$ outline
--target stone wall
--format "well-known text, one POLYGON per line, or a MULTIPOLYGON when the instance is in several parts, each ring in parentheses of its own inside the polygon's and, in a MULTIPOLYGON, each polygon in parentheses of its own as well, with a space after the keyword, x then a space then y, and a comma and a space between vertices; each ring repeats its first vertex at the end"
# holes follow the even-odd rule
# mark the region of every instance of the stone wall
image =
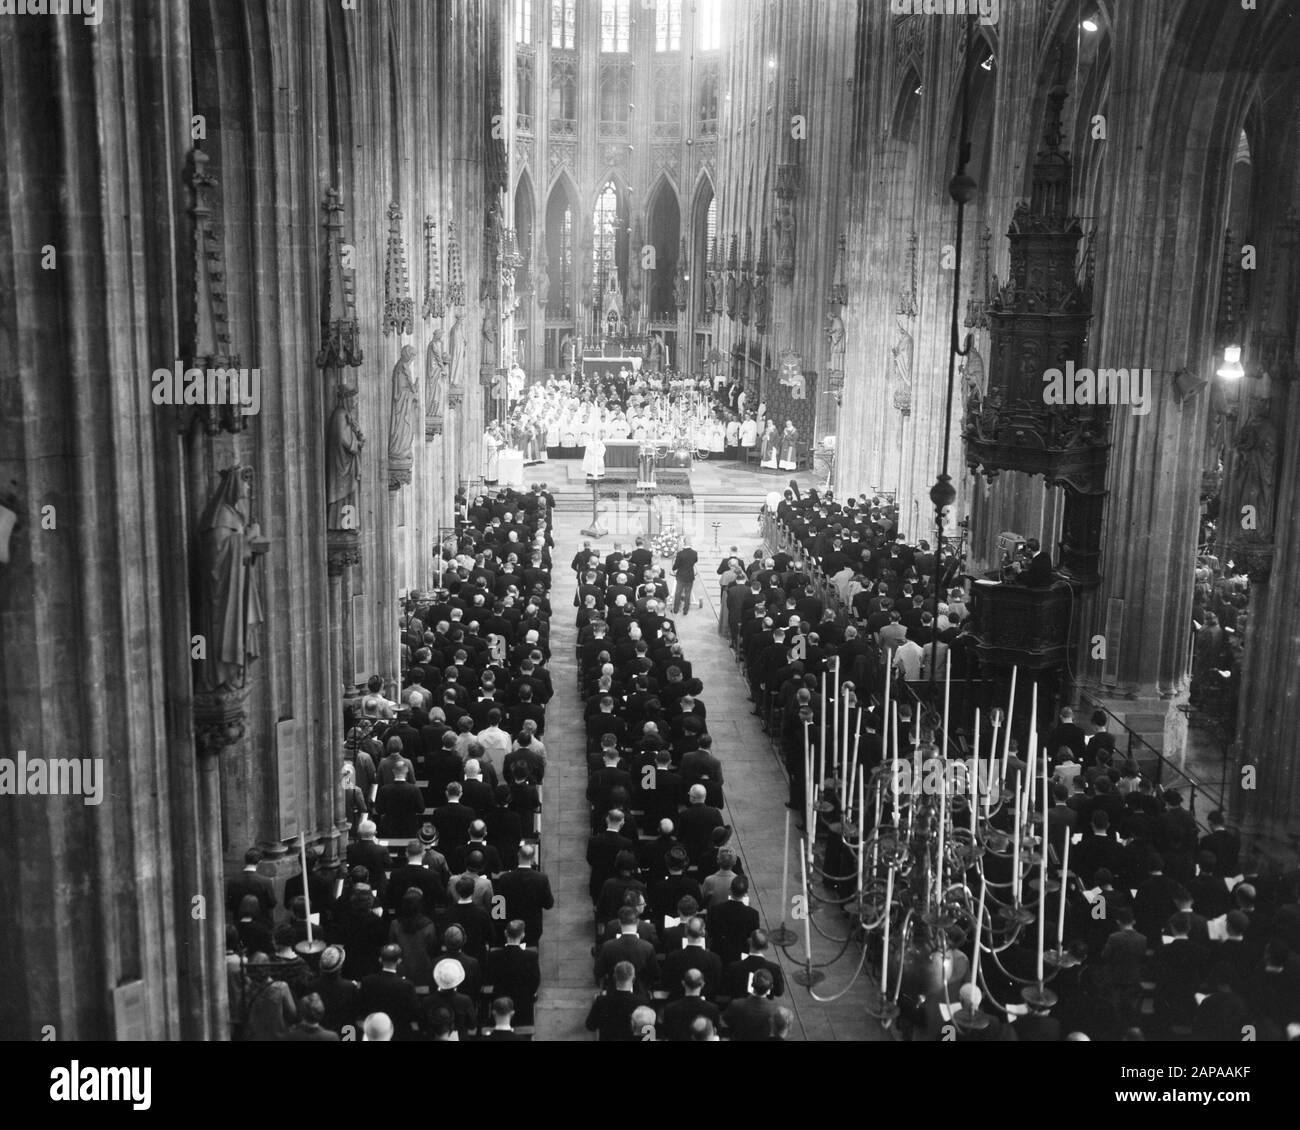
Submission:
POLYGON ((339 850, 340 684, 374 673, 396 681, 399 595, 426 583, 436 526, 449 523, 456 480, 478 475, 483 405, 477 377, 482 356, 480 285, 485 248, 484 108, 499 5, 467 0, 360 5, 199 1, 115 8, 94 28, 70 17, 9 18, 0 29, 0 90, 25 111, 4 121, 3 283, 0 480, 20 518, 0 584, 0 743, 2 756, 103 758, 106 784, 102 805, 72 797, 4 796, 0 836, 3 946, 24 973, 2 997, 0 1033, 34 1039, 50 1024, 58 1038, 219 1038, 226 1032, 222 880, 250 844, 264 845, 276 880, 293 870, 285 845, 302 834, 339 850), (241 651, 243 688, 225 695, 243 729, 196 724, 191 583, 197 525, 226 467, 249 467, 252 515, 270 543, 253 568, 263 608, 259 645, 241 651), (442 437, 424 440, 424 351, 436 322, 422 317, 424 216, 460 225, 469 343, 463 408, 448 413, 442 437), (340 376, 359 387, 356 419, 366 439, 361 470, 359 561, 337 579, 328 574, 325 510, 325 431, 340 376), (151 372, 181 359, 220 354, 261 370, 261 409, 236 433, 152 400, 151 372), (329 277, 324 203, 338 190, 362 363, 339 370, 317 366, 329 277), (403 343, 415 347, 421 416, 411 484, 390 492, 388 454, 393 368, 403 343), (415 316, 407 334, 383 334, 389 205, 399 205, 415 316), (194 149, 210 182, 195 216, 194 149))

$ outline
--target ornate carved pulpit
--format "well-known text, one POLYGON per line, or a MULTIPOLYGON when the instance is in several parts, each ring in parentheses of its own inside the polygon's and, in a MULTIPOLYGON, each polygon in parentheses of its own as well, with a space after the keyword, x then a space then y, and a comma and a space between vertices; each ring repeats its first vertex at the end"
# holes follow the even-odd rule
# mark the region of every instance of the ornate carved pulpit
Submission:
MULTIPOLYGON (((1091 260, 1078 261, 1083 231, 1077 218, 1068 213, 1072 165, 1061 147, 1061 109, 1067 93, 1060 84, 1051 90, 1044 146, 1035 159, 1031 200, 1017 205, 1010 228, 1010 277, 989 306, 990 352, 986 393, 969 390, 963 430, 967 463, 991 481, 1005 470, 1040 476, 1064 491, 1063 528, 1056 573, 1071 580, 1075 591, 1099 586, 1101 527, 1110 439, 1110 405, 1049 403, 1047 371, 1065 370, 1068 362, 1082 368, 1091 318, 1091 260)), ((997 663, 1034 667, 1065 662, 1071 620, 1069 586, 1038 590, 982 583, 981 653, 997 663), (1003 624, 1003 615, 1019 627, 1003 624)))
POLYGON ((972 623, 976 637, 976 652, 981 662, 998 666, 1019 666, 1022 670, 1037 671, 1048 670, 1066 662, 1072 599, 1070 585, 1059 581, 1048 587, 1032 587, 981 579, 972 584, 972 623))

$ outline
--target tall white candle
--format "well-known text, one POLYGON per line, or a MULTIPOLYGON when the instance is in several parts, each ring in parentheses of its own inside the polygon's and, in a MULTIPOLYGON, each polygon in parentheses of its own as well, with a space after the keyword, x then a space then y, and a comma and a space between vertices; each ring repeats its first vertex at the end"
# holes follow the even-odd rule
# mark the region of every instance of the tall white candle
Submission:
MULTIPOLYGON (((824 771, 826 747, 827 720, 826 716, 827 702, 827 673, 823 671, 821 680, 820 717, 820 725, 817 758, 818 769, 816 786, 819 793, 824 779, 824 771)), ((816 830, 810 827, 810 838, 815 839, 816 830)))
POLYGON ((1012 888, 1013 904, 1019 907, 1020 899, 1020 860, 1021 798, 1022 778, 1018 776, 1016 782, 1013 834, 1013 865, 1012 888))
POLYGON ((943 740, 941 748, 946 759, 949 736, 949 712, 951 677, 951 650, 949 649, 946 657, 944 691, 943 722, 943 740))
POLYGON ((1039 887, 1039 899, 1037 929, 1037 977, 1041 987, 1044 977, 1044 968, 1045 922, 1047 910, 1046 888, 1047 874, 1047 794, 1048 784, 1047 757, 1044 753, 1043 762, 1042 791, 1043 806, 1042 817, 1042 838, 1040 846, 1039 887))
POLYGON ((1071 842, 1071 836, 1068 827, 1065 834, 1065 842, 1061 872, 1058 914, 1058 948, 1063 954, 1064 950, 1064 930, 1066 907, 1066 900, 1071 842))
POLYGON ((810 743, 810 733, 811 721, 804 721, 804 762, 805 784, 805 829, 810 836, 815 836, 815 826, 813 822, 813 761, 810 743))
POLYGON ((1007 771, 1012 725, 1013 720, 1018 672, 1018 666, 1013 666, 1008 707, 1005 720, 1005 731, 1003 741, 1002 770, 1002 778, 1005 782, 1007 771))
MULTIPOLYGON (((840 697, 839 684, 838 656, 834 656, 829 662, 835 665, 835 679, 830 688, 831 726, 831 740, 827 760, 833 777, 839 767, 839 701, 840 697)), ((829 666, 826 677, 829 677, 829 666)), ((841 799, 843 804, 843 793, 841 799)))
POLYGON ((888 999, 888 973, 889 955, 892 896, 894 877, 894 869, 891 863, 887 876, 887 887, 884 911, 884 926, 882 955, 881 988, 882 999, 888 999))
POLYGON ((893 754, 891 766, 891 786, 893 797, 893 807, 892 820, 895 828, 901 830, 900 787, 900 762, 898 752, 899 742, 897 709, 895 705, 889 703, 891 725, 893 738, 893 754))
POLYGON ((311 908, 308 875, 308 865, 305 835, 300 837, 300 857, 303 886, 303 892, 306 909, 306 918, 307 940, 309 944, 313 942, 313 929, 311 919, 311 908))
POLYGON ((971 970, 970 985, 975 986, 982 947, 982 922, 984 914, 987 882, 982 878, 981 882, 974 936, 974 944, 971 963, 971 970))
POLYGON ((807 962, 811 964, 812 953, 811 940, 811 900, 808 877, 807 864, 807 852, 811 849, 805 847, 801 844, 800 860, 801 866, 801 877, 804 900, 803 910, 804 914, 805 947, 807 962))
POLYGON ((865 856, 866 855, 865 794, 864 774, 859 770, 857 781, 858 805, 858 835, 857 872, 859 897, 862 899, 865 856))
MULTIPOLYGON (((975 725, 973 745, 973 771, 971 779, 968 783, 969 793, 968 801, 972 847, 974 847, 977 830, 977 814, 980 801, 980 756, 979 752, 980 736, 980 712, 978 706, 975 711, 975 725)), ((987 806, 987 787, 985 793, 986 798, 984 802, 987 806)))
POLYGON ((789 875, 788 856, 791 816, 788 808, 785 813, 785 821, 782 864, 781 922, 784 923, 786 914, 790 905, 788 899, 788 881, 789 875))

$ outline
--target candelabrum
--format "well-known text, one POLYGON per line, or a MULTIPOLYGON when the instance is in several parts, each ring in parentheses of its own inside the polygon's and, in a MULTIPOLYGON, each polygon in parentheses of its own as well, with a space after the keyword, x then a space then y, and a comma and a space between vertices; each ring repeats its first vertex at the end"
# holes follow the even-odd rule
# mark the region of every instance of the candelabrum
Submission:
MULTIPOLYGON (((829 874, 816 858, 815 839, 806 848, 805 905, 810 921, 815 904, 837 901, 814 893, 808 881, 818 877, 825 886, 848 892, 838 900, 850 919, 850 935, 834 941, 859 943, 857 970, 848 987, 819 1001, 841 997, 865 971, 875 983, 868 1014, 888 1027, 900 1017, 903 1005, 915 1006, 926 998, 956 1005, 962 983, 977 984, 999 1009, 1047 1008, 1056 1001, 1050 982, 1074 960, 1062 950, 1065 899, 1057 876, 1068 876, 1070 844, 1065 836, 1062 857, 1056 860, 1044 828, 1051 774, 1046 754, 1038 755, 1036 695, 1029 724, 1028 764, 1011 756, 1008 711, 992 711, 990 749, 980 750, 981 719, 976 711, 973 750, 963 759, 954 745, 945 744, 949 681, 945 680, 943 716, 914 714, 890 697, 888 677, 883 705, 865 719, 849 682, 822 694, 820 737, 808 707, 805 769, 810 783, 804 819, 841 843, 849 874, 829 874), (857 762, 863 726, 879 729, 883 759, 873 768, 857 762), (1003 963, 1007 950, 1030 943, 1036 956, 1034 976, 1022 977, 1003 963), (999 973, 998 983, 1019 986, 1021 1001, 995 1001, 985 975, 990 962, 999 973), (1050 916, 1055 950, 1046 949, 1050 916)), ((953 1024, 970 1029, 987 1025, 988 1017, 963 1007, 952 1011, 953 1024)), ((807 969, 797 982, 815 986, 809 928, 807 969)))

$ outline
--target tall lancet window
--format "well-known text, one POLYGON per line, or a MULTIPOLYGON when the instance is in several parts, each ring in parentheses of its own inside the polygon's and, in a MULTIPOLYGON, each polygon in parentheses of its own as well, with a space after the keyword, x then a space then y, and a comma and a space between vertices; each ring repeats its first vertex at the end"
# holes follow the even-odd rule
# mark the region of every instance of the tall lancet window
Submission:
POLYGON ((556 49, 573 50, 576 45, 576 0, 551 0, 551 46, 556 49))
POLYGON ((682 10, 682 0, 658 0, 656 10, 656 52, 675 52, 681 50, 682 10))
POLYGON ((630 16, 631 0, 602 0, 601 11, 601 51, 609 53, 627 53, 630 49, 630 34, 631 20, 630 16))
POLYGON ((722 0, 697 0, 697 16, 699 31, 699 46, 701 51, 713 51, 721 48, 722 8, 722 0))

